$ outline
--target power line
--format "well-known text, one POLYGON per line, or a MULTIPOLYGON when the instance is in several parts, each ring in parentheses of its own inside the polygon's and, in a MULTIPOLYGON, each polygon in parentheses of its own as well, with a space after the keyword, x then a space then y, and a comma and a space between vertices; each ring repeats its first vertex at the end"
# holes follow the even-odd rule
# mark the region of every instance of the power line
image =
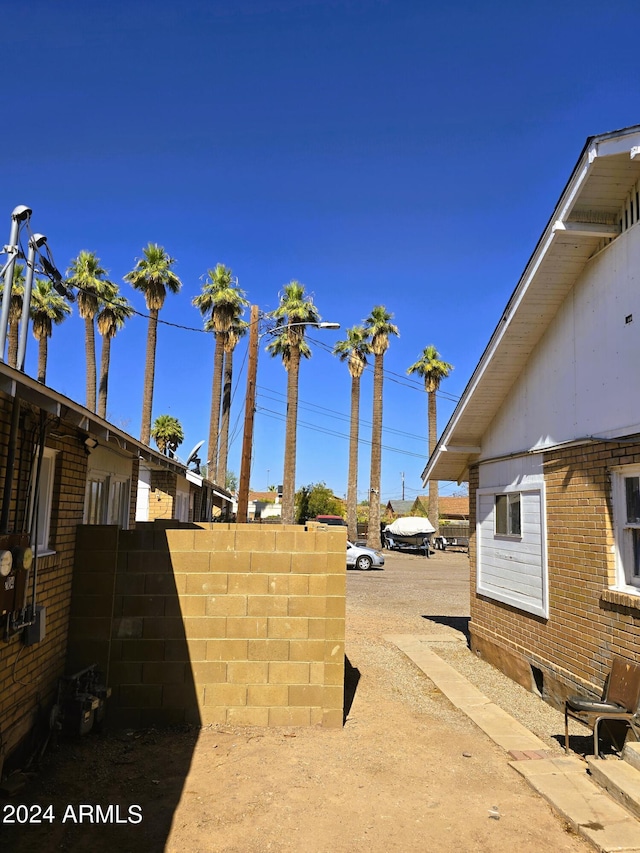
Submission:
MULTIPOLYGON (((349 439, 349 435, 318 426, 304 421, 298 420, 298 426, 303 426, 310 430, 340 438, 349 439)), ((382 449, 418 459, 425 460, 424 454, 420 454, 387 445, 381 445, 382 449)), ((286 422, 286 416, 281 413, 261 407, 256 407, 256 412, 261 412, 267 416, 282 422, 286 422)), ((358 444, 371 446, 372 442, 370 440, 359 438, 358 444)))
MULTIPOLYGON (((306 401, 299 400, 299 407, 308 409, 312 411, 316 410, 321 412, 325 412, 330 415, 346 422, 350 422, 350 416, 336 410, 331 409, 306 401)), ((414 433, 410 433, 389 427, 383 427, 384 433, 391 433, 418 441, 424 442, 425 438, 414 433)), ((276 391, 264 386, 256 386, 270 392, 286 399, 286 393, 276 391)), ((365 426, 372 426, 371 422, 360 418, 359 423, 365 426)), ((282 402, 277 399, 264 394, 258 395, 267 399, 271 399, 276 402, 282 402)))

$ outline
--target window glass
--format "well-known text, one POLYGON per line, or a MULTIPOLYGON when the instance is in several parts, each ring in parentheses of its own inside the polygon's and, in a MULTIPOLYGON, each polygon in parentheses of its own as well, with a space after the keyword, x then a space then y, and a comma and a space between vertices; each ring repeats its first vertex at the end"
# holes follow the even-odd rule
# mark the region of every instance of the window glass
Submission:
POLYGON ((39 489, 36 506, 34 506, 34 496, 32 492, 30 500, 31 514, 32 546, 36 545, 39 553, 46 552, 49 548, 51 512, 56 451, 48 448, 44 448, 40 474, 39 489), (33 526, 34 520, 34 513, 37 513, 37 543, 36 540, 36 532, 33 526))
POLYGON ((521 535, 521 509, 520 494, 509 495, 509 535, 521 535))
POLYGON ((626 503, 626 519, 628 523, 640 523, 640 477, 625 477, 626 503))
POLYGON ((497 534, 503 535, 507 535, 508 531, 508 526, 507 522, 508 518, 508 500, 507 495, 496 495, 495 502, 495 530, 497 534))
POLYGON ((521 536, 521 505, 519 493, 509 493, 495 496, 495 532, 498 535, 515 536, 521 536))

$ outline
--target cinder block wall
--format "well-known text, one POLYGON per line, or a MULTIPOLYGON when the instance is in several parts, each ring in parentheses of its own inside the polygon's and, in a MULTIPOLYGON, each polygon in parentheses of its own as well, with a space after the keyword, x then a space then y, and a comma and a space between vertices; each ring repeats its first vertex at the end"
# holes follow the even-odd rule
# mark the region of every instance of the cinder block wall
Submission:
POLYGON ((78 669, 96 660, 104 669, 113 692, 109 715, 116 724, 131 726, 185 722, 274 726, 285 725, 343 725, 345 598, 345 529, 307 530, 303 527, 213 524, 165 526, 155 521, 134 531, 117 531, 112 528, 80 528, 74 580, 69 669, 78 669))
MULTIPOLYGON (((472 648, 532 690, 533 682, 531 664, 543 673, 545 697, 559 706, 568 693, 584 690, 597 693, 601 690, 614 653, 636 661, 640 656, 640 597, 610 590, 615 578, 615 561, 610 469, 619 465, 640 463, 640 445, 602 443, 546 453, 544 460, 550 617, 546 620, 475 594, 476 572, 476 550, 474 541, 470 550, 471 566, 471 620, 472 648)), ((477 468, 470 475, 470 495, 474 496, 478 481, 477 468)), ((471 528, 475 531, 475 501, 471 499, 471 528)))

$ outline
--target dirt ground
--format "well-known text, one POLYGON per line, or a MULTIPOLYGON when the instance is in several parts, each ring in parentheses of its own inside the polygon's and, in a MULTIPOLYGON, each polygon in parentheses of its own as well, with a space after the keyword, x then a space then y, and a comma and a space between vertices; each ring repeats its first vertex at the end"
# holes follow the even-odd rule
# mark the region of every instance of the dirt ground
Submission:
POLYGON ((442 633, 464 625, 469 608, 467 556, 446 552, 427 559, 410 555, 389 554, 384 571, 348 572, 347 655, 348 660, 347 719, 342 730, 209 727, 202 730, 145 731, 93 734, 48 750, 40 767, 28 774, 28 785, 0 803, 5 818, 14 811, 30 823, 0 826, 0 848, 17 853, 59 851, 205 853, 381 853, 425 851, 564 851, 576 853, 593 849, 572 831, 508 764, 509 757, 448 701, 437 689, 384 635, 397 633, 442 633), (108 822, 94 823, 98 804, 108 822))

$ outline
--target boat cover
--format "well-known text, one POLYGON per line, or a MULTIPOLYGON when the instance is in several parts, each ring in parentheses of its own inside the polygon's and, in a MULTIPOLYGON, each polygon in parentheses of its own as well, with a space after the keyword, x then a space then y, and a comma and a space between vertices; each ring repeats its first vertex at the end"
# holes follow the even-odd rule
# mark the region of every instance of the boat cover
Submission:
POLYGON ((385 532, 397 536, 405 536, 428 535, 436 531, 427 517, 411 517, 402 517, 397 519, 391 524, 386 526, 385 532))

